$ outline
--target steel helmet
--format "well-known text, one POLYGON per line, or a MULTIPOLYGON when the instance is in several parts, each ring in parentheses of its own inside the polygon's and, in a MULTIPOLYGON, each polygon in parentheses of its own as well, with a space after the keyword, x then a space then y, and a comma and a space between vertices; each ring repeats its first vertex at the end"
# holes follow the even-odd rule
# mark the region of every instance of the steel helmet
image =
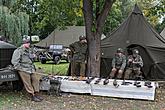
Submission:
POLYGON ((136 49, 134 49, 133 52, 133 54, 139 54, 139 51, 136 49))
POLYGON ((86 38, 86 36, 82 35, 83 36, 79 36, 79 40, 82 41, 80 40, 85 40, 86 38))
POLYGON ((123 49, 122 48, 118 48, 117 51, 117 53, 123 53, 123 49))

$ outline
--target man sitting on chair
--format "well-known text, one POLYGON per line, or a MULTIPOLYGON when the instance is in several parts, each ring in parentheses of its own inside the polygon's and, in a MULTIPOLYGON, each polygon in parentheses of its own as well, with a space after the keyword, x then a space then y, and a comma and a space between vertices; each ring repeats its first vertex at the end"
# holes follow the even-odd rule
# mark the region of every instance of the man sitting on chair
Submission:
POLYGON ((126 71, 124 77, 124 79, 134 79, 138 78, 141 74, 141 69, 143 66, 143 61, 140 55, 139 56, 139 51, 136 49, 134 49, 133 52, 133 54, 128 56, 127 61, 127 66, 126 71))
POLYGON ((118 48, 116 53, 115 54, 115 55, 112 61, 112 68, 111 72, 109 76, 109 78, 114 78, 116 75, 117 79, 121 79, 126 65, 126 58, 124 54, 123 55, 123 50, 120 48, 118 48))

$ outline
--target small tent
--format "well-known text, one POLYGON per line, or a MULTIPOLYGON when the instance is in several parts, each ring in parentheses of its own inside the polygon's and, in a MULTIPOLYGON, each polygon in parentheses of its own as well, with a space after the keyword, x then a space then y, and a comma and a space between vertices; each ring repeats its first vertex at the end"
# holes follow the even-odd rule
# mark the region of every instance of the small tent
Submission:
POLYGON ((136 4, 131 14, 128 17, 120 26, 116 31, 112 32, 112 34, 101 41, 101 76, 104 77, 108 76, 111 70, 111 62, 117 49, 119 47, 124 49, 125 51, 136 48, 139 50, 140 54, 142 57, 144 62, 144 66, 142 69, 145 78, 150 79, 161 79, 165 80, 165 41, 151 26, 146 20, 143 15, 142 12, 136 4))
MULTIPOLYGON (((34 45, 40 47, 48 47, 52 44, 60 44, 65 46, 66 47, 67 47, 72 43, 79 40, 79 36, 82 35, 86 35, 85 30, 85 26, 66 26, 66 29, 62 30, 56 29, 47 37, 38 43, 34 45)), ((107 37, 103 34, 102 33, 101 39, 103 39, 107 37)))
POLYGON ((54 44, 61 44, 67 47, 72 43, 78 40, 79 40, 79 36, 81 35, 85 35, 85 27, 83 26, 66 26, 66 29, 64 30, 55 29, 50 35, 38 43, 34 45, 41 47, 49 47, 49 45, 54 44))
POLYGON ((165 27, 162 32, 160 34, 165 40, 165 27))

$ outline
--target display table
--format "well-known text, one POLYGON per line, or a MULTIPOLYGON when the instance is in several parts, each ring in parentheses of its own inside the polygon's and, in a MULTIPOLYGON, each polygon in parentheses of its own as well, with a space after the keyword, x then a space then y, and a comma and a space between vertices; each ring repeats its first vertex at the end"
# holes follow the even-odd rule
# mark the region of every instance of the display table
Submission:
POLYGON ((118 85, 119 86, 114 86, 113 81, 115 80, 113 79, 109 79, 109 83, 107 85, 103 85, 103 81, 106 79, 101 79, 99 83, 97 84, 95 84, 95 83, 98 78, 94 78, 90 83, 91 84, 87 84, 86 81, 69 80, 72 78, 68 76, 54 76, 54 78, 60 80, 61 82, 60 90, 64 92, 79 93, 88 93, 92 95, 101 96, 115 97, 122 98, 140 99, 149 100, 154 100, 155 98, 156 83, 154 82, 149 82, 150 84, 150 86, 146 86, 146 82, 144 81, 137 81, 139 86, 134 85, 135 83, 135 81, 133 80, 128 80, 124 81, 127 83, 125 85, 121 84, 123 83, 123 80, 116 80, 118 85))

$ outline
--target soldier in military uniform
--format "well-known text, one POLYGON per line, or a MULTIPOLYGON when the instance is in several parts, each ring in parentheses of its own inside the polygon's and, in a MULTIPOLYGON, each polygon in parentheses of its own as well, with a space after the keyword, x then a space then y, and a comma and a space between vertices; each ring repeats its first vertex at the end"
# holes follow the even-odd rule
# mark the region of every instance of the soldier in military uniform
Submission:
POLYGON ((35 66, 29 56, 30 54, 29 55, 30 44, 30 40, 26 39, 23 41, 23 45, 19 47, 15 50, 13 54, 12 59, 11 61, 14 66, 15 69, 19 71, 18 72, 23 82, 25 88, 27 92, 31 94, 32 98, 32 102, 33 101, 39 102, 43 100, 43 98, 42 97, 38 95, 39 91, 39 79, 37 79, 35 72, 35 66))
POLYGON ((87 48, 87 41, 85 36, 80 36, 79 39, 79 41, 77 41, 71 44, 69 47, 72 53, 71 66, 71 75, 73 78, 74 80, 76 77, 78 72, 79 74, 80 72, 80 80, 85 80, 85 76, 86 64, 87 48))
POLYGON ((134 49, 132 53, 134 54, 128 56, 127 59, 127 66, 126 71, 124 77, 124 79, 134 79, 141 75, 141 69, 143 66, 143 61, 140 55, 139 56, 139 51, 136 49, 134 49))
POLYGON ((121 79, 126 65, 126 57, 123 52, 123 49, 119 48, 118 48, 116 53, 115 54, 115 55, 112 61, 112 69, 109 77, 112 78, 114 78, 116 75, 117 79, 121 79))

